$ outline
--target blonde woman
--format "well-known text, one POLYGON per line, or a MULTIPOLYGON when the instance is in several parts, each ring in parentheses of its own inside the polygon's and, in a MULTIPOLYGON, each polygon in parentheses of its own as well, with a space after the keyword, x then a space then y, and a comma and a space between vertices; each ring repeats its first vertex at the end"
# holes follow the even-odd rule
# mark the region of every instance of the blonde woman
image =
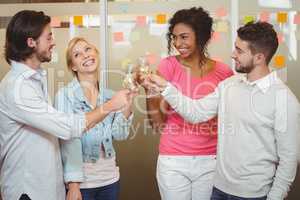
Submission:
POLYGON ((76 37, 69 42, 66 55, 68 69, 73 72, 74 78, 66 87, 60 89, 56 97, 56 108, 64 112, 77 113, 87 112, 102 104, 103 108, 103 112, 102 121, 89 130, 89 134, 85 134, 81 139, 76 139, 69 141, 61 140, 61 148, 63 164, 64 177, 67 187, 67 200, 117 200, 119 192, 119 169, 116 165, 115 152, 112 142, 113 139, 118 140, 123 140, 127 138, 132 119, 132 114, 131 106, 134 94, 128 92, 128 105, 120 112, 113 112, 106 108, 113 103, 110 99, 115 99, 127 90, 122 90, 114 95, 112 91, 107 88, 100 92, 98 75, 99 67, 99 52, 95 47, 83 38, 76 37))

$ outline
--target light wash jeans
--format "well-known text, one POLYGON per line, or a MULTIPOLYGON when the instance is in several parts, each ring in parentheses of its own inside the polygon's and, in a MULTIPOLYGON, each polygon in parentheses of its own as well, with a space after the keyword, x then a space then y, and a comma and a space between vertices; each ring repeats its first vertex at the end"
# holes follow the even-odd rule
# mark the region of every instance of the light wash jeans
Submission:
POLYGON ((177 156, 159 155, 157 165, 157 170, 156 174, 160 193, 162 200, 209 200, 211 196, 212 192, 213 184, 213 180, 216 162, 216 155, 200 156, 177 156))

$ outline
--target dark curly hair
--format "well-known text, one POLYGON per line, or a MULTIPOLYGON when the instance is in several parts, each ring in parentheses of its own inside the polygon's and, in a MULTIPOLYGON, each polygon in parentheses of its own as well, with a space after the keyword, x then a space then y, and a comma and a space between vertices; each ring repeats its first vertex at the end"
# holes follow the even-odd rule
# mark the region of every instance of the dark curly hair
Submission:
POLYGON ((27 39, 32 38, 36 41, 42 33, 44 29, 51 21, 50 17, 46 15, 42 12, 33 11, 29 10, 23 10, 14 15, 8 25, 6 32, 5 53, 5 57, 6 61, 10 64, 12 60, 18 61, 22 61, 31 56, 35 49, 30 47, 27 45, 27 39))
POLYGON ((264 54, 266 58, 266 63, 268 64, 275 53, 278 47, 278 43, 277 34, 272 25, 266 22, 260 22, 261 21, 254 23, 255 22, 250 22, 245 25, 244 26, 239 28, 237 32, 240 39, 245 41, 248 42, 251 53, 254 54, 259 52, 264 54))
POLYGON ((193 7, 189 9, 184 9, 177 11, 169 21, 169 29, 167 34, 168 46, 168 52, 170 55, 172 48, 172 35, 175 25, 182 23, 191 27, 195 33, 197 46, 200 52, 201 62, 205 62, 205 58, 208 56, 207 49, 207 45, 209 40, 210 40, 212 33, 212 27, 213 21, 212 17, 210 17, 207 11, 206 11, 201 7, 195 8, 197 7, 193 7))

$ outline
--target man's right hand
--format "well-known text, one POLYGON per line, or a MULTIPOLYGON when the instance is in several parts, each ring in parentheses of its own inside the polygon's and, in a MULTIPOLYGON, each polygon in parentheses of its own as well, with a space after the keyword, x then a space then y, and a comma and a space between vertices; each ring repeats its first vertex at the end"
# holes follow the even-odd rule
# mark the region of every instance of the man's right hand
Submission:
POLYGON ((68 183, 68 189, 67 196, 66 200, 82 200, 82 196, 80 190, 80 184, 76 182, 70 182, 72 183, 68 183))

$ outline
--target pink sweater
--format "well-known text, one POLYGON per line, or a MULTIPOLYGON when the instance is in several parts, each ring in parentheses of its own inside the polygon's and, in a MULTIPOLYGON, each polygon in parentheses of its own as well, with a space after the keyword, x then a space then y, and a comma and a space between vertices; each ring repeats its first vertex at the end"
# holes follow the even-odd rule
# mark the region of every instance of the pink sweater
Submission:
MULTIPOLYGON (((216 154, 217 136, 217 117, 204 123, 192 124, 187 122, 171 108, 169 108, 165 125, 160 140, 159 152, 163 155, 212 155, 216 154)), ((159 73, 167 80, 177 87, 183 94, 194 99, 198 99, 214 91, 219 82, 233 75, 232 70, 225 64, 217 61, 214 70, 202 78, 195 77, 188 72, 188 68, 186 68, 180 64, 175 56, 171 56, 161 60, 158 69, 159 73)))

